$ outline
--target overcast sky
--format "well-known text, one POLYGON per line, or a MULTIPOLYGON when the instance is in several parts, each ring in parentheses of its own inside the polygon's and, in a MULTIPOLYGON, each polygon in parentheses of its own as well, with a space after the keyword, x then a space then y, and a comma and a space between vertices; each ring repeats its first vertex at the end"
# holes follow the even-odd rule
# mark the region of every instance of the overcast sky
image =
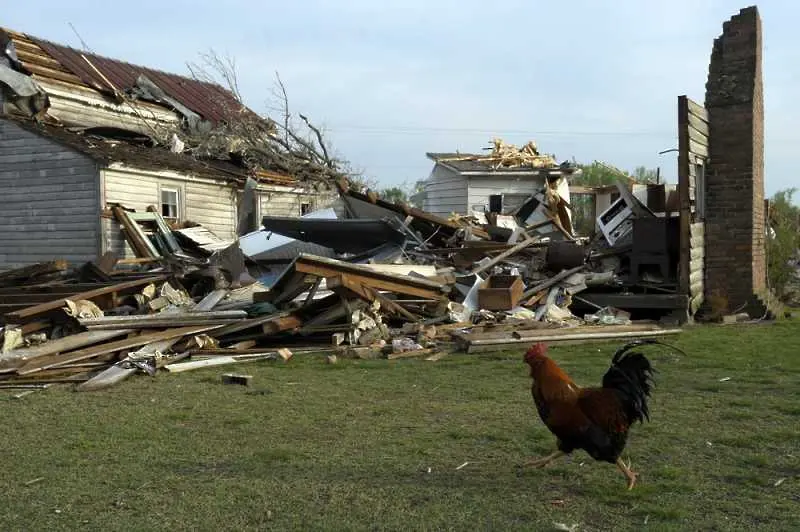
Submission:
MULTIPOLYGON (((702 103, 712 41, 721 31, 722 23, 749 3, 724 0, 516 1, 491 2, 468 0, 366 0, 226 1, 188 0, 117 2, 102 0, 38 1, 36 9, 4 9, 0 25, 64 44, 81 47, 70 22, 93 52, 173 72, 187 73, 187 65, 209 48, 236 58, 243 97, 252 109, 267 111, 276 70, 288 89, 290 108, 324 127, 337 153, 386 186, 426 178, 432 166, 424 153, 434 151, 479 152, 495 135, 518 144, 534 139, 542 151, 555 154, 558 159, 602 160, 624 169, 659 166, 669 182, 676 182, 676 154, 659 156, 657 152, 677 146, 676 97, 682 93, 702 103)), ((759 3, 763 26, 766 127, 766 186, 768 194, 796 183, 794 154, 800 145, 798 98, 800 51, 796 38, 800 2, 770 0, 759 3)))

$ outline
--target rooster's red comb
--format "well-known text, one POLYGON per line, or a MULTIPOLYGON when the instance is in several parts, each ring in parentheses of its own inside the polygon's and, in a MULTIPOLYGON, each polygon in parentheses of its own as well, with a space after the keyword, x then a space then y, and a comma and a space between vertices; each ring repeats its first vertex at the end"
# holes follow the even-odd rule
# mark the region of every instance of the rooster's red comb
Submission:
POLYGON ((547 344, 542 342, 537 342, 530 347, 527 351, 525 355, 525 359, 527 362, 531 358, 535 356, 541 356, 546 354, 547 350, 547 344))

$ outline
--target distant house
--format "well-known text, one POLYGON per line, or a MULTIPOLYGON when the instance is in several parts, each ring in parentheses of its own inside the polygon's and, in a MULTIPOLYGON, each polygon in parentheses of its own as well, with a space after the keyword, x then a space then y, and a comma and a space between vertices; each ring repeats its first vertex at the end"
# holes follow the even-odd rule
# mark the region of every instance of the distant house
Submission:
POLYGON ((298 216, 327 205, 334 195, 307 190, 291 176, 262 171, 252 172, 232 158, 225 160, 198 157, 184 152, 182 139, 207 131, 234 113, 253 113, 241 105, 230 92, 217 85, 97 56, 16 32, 0 29, 0 185, 4 204, 0 214, 0 270, 62 257, 74 263, 93 259, 111 249, 124 256, 133 254, 122 237, 121 228, 108 210, 114 203, 141 212, 153 205, 167 220, 176 224, 192 221, 203 225, 223 239, 236 237, 237 200, 248 177, 258 181, 255 204, 249 217, 249 230, 256 230, 262 215, 298 216), (157 133, 160 139, 172 137, 172 146, 152 142, 157 133))
POLYGON ((524 165, 497 168, 482 155, 459 153, 426 153, 427 157, 434 162, 434 167, 425 183, 423 209, 429 212, 445 217, 453 213, 467 214, 473 211, 507 213, 518 207, 533 194, 541 191, 548 179, 552 182, 572 172, 571 168, 566 169, 557 165, 540 168, 524 165))

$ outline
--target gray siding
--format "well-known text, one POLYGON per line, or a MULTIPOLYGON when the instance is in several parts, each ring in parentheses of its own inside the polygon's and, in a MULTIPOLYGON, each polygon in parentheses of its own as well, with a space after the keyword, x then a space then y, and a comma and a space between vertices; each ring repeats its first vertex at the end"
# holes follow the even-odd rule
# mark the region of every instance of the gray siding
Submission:
POLYGON ((0 118, 0 184, 3 202, 0 211, 0 271, 55 259, 65 259, 74 264, 96 259, 98 252, 99 234, 99 195, 98 172, 95 162, 87 157, 28 131, 10 121, 0 118))
POLYGON ((423 205, 423 210, 441 216, 446 217, 453 213, 468 214, 468 198, 467 179, 449 169, 437 164, 425 184, 425 195, 423 205))

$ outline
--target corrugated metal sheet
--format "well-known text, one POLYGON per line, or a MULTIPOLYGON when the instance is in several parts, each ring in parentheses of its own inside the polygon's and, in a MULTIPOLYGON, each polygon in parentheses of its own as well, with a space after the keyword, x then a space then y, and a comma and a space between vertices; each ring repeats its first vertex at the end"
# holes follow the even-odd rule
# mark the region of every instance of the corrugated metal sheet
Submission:
POLYGON ((217 85, 120 61, 76 50, 72 48, 32 37, 32 40, 53 58, 88 85, 101 92, 113 93, 115 88, 124 92, 135 86, 137 78, 142 74, 146 76, 170 96, 204 118, 214 122, 224 121, 226 117, 241 110, 242 106, 230 92, 217 85), (109 86, 91 65, 95 66, 114 87, 109 86), (87 62, 84 57, 92 63, 87 62))

